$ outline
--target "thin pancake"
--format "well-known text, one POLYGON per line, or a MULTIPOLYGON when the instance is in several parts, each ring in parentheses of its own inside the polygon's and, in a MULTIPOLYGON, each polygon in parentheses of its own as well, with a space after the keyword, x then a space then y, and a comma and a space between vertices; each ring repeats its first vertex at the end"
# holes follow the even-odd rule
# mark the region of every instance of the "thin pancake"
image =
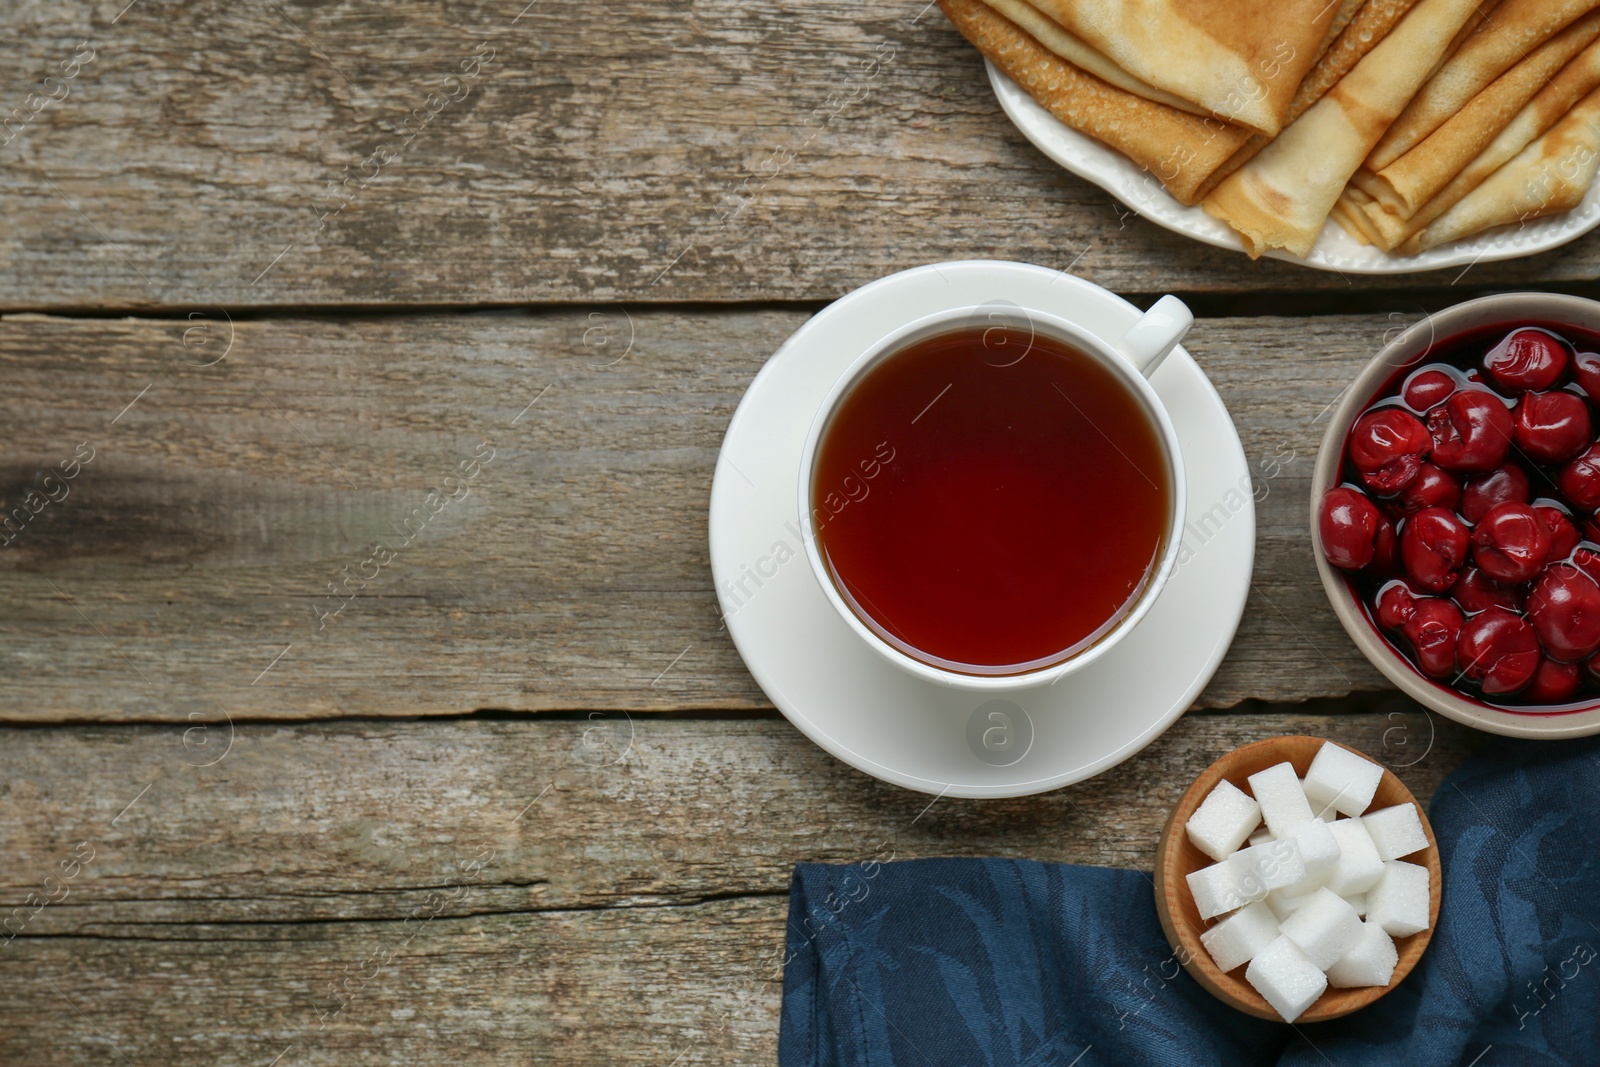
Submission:
POLYGON ((1068 32, 1141 81, 1192 102, 1205 112, 1269 135, 1280 130, 1297 87, 1314 61, 1339 4, 1324 0, 1031 0, 1036 6, 1068 32))
POLYGON ((1250 135, 1246 129, 1169 107, 1117 88, 1061 59, 981 0, 939 0, 940 6, 955 26, 981 53, 1063 123, 1124 153, 1152 174, 1181 202, 1193 204, 1199 184, 1250 135))
POLYGON ((1559 122, 1412 239, 1418 252, 1495 227, 1525 221, 1568 210, 1581 203, 1600 163, 1600 89, 1590 93, 1559 122))
MULTIPOLYGON (((1413 254, 1419 249, 1408 239, 1443 214, 1568 113, 1578 101, 1600 86, 1600 40, 1590 45, 1556 75, 1466 167, 1406 221, 1367 196, 1360 209, 1367 217, 1369 228, 1380 236, 1373 242, 1384 248, 1413 254)), ((1353 185, 1346 195, 1356 191, 1353 185)))
POLYGON ((1027 0, 986 0, 993 8, 1059 57, 1118 88, 1172 107, 1198 114, 1205 114, 1199 105, 1144 83, 1068 32, 1027 0))
POLYGON ((1405 107, 1440 59, 1451 38, 1476 8, 1476 0, 1420 0, 1384 40, 1364 56, 1346 76, 1252 160, 1219 184, 1203 202, 1206 211, 1239 231, 1252 259, 1275 246, 1304 257, 1310 250, 1349 179, 1388 126, 1405 107))
POLYGON ((1389 211, 1406 220, 1487 147, 1533 97, 1578 53, 1600 36, 1600 12, 1594 12, 1573 23, 1493 82, 1423 141, 1378 173, 1362 169, 1352 180, 1389 211))
MULTIPOLYGON (((1288 123, 1296 120, 1351 70, 1362 57, 1385 38, 1417 0, 1367 0, 1338 34, 1302 82, 1292 102, 1287 118, 1288 123)), ((1267 136, 1255 135, 1226 162, 1214 170, 1198 190, 1202 198, 1224 179, 1245 164, 1271 141, 1267 136)))
POLYGON ((1600 4, 1600 0, 1503 0, 1428 82, 1374 148, 1366 164, 1370 170, 1380 171, 1427 137, 1493 81, 1545 41, 1600 4))

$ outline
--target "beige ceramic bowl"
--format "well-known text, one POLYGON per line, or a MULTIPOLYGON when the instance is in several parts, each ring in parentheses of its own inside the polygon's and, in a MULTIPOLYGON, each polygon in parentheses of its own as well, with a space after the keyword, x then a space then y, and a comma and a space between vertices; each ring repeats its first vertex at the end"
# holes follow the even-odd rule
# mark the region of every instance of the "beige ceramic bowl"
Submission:
POLYGON ((1316 565, 1335 612, 1348 634, 1369 660, 1403 692, 1425 706, 1466 725, 1497 734, 1542 739, 1583 736, 1600 732, 1600 700, 1581 711, 1545 714, 1508 712, 1494 708, 1425 677, 1383 638, 1353 594, 1343 574, 1325 560, 1319 535, 1318 507, 1328 489, 1337 485, 1346 438, 1351 425, 1392 378, 1425 360, 1430 345, 1479 327, 1502 323, 1508 326, 1531 322, 1572 325, 1600 333, 1600 303, 1572 296, 1537 293, 1510 293, 1480 298, 1450 307, 1409 328, 1391 342, 1362 370, 1342 397, 1322 442, 1313 475, 1310 505, 1310 523, 1316 565))

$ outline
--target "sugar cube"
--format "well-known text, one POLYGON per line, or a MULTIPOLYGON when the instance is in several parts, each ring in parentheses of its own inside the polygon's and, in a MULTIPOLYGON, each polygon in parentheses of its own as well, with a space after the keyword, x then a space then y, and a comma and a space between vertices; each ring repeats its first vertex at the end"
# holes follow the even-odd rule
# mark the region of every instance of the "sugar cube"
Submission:
POLYGON ((1355 946, 1360 937, 1362 922, 1350 904, 1324 886, 1319 889, 1280 926, 1281 934, 1295 943, 1318 969, 1327 969, 1355 946))
POLYGON ((1402 937, 1427 929, 1430 924, 1429 868, 1397 860, 1384 862, 1381 876, 1368 894, 1368 922, 1379 926, 1394 937, 1402 937))
POLYGON ((1291 764, 1283 762, 1249 776, 1248 783, 1269 829, 1276 836, 1281 836, 1283 829, 1290 825, 1311 819, 1313 815, 1305 794, 1291 764))
POLYGON ((1332 742, 1326 742, 1317 752, 1303 782, 1304 795, 1323 810, 1329 807, 1350 816, 1360 816, 1370 804, 1383 774, 1382 767, 1332 742))
POLYGON ((1260 810, 1256 800, 1224 779, 1210 792, 1185 824, 1186 833, 1192 843, 1213 860, 1221 861, 1240 847, 1260 821, 1260 810))
POLYGON ((1428 841, 1416 806, 1412 802, 1368 812, 1361 817, 1380 858, 1385 861, 1398 859, 1426 848, 1428 841))
POLYGON ((1367 915, 1368 905, 1368 894, 1364 893, 1352 894, 1344 898, 1348 901, 1358 914, 1364 917, 1367 915))
POLYGON ((1334 870, 1340 854, 1340 848, 1328 824, 1318 819, 1312 819, 1290 825, 1285 828, 1280 840, 1296 842, 1304 867, 1304 878, 1297 888, 1306 892, 1323 885, 1334 870))
POLYGON ((1188 874, 1187 882, 1201 919, 1211 918, 1263 898, 1266 893, 1266 888, 1246 887, 1241 877, 1247 868, 1230 858, 1188 874))
POLYGON ((1251 846, 1257 845, 1275 840, 1274 836, 1268 828, 1261 826, 1249 836, 1246 843, 1251 846))
POLYGON ((1277 917, 1280 922, 1285 920, 1297 910, 1316 891, 1304 892, 1297 892, 1291 889, 1279 889, 1269 891, 1264 901, 1277 917))
POLYGON ((1360 819, 1352 818, 1339 820, 1326 825, 1340 847, 1340 855, 1331 874, 1325 884, 1333 892, 1343 897, 1368 892, 1382 875, 1384 866, 1369 835, 1360 819))
POLYGON ((1365 922, 1355 945, 1326 971, 1329 984, 1337 988, 1388 986, 1398 961, 1397 949, 1390 935, 1375 923, 1365 922))
POLYGON ((1279 936, 1278 919, 1264 903, 1252 902, 1200 934, 1202 943, 1220 970, 1226 973, 1249 961, 1259 952, 1279 936))
POLYGON ((1329 823, 1334 822, 1338 817, 1338 813, 1332 804, 1318 806, 1320 807, 1316 812, 1317 816, 1323 821, 1329 823))
POLYGON ((1256 954, 1246 970, 1246 980, 1286 1021, 1292 1022, 1311 1006, 1327 987, 1327 978, 1288 937, 1280 936, 1256 954))
POLYGON ((1241 850, 1231 856, 1229 862, 1236 864, 1240 872, 1240 884, 1253 899, 1264 897, 1268 891, 1302 883, 1305 878, 1305 866, 1300 854, 1298 844, 1292 839, 1280 839, 1241 850))

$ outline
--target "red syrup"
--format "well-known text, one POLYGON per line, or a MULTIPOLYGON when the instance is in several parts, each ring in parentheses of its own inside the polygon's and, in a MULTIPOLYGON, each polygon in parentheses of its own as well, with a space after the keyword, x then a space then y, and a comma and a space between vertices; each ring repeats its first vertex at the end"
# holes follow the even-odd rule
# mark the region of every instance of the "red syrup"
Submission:
POLYGON ((869 628, 893 647, 927 664, 974 675, 1010 675, 1058 663, 1095 643, 1135 607, 1161 561, 1171 523, 1172 476, 1159 431, 1139 396, 1097 359, 1056 340, 1009 327, 959 329, 911 344, 873 365, 841 400, 821 435, 810 493, 820 554, 842 596, 869 628))

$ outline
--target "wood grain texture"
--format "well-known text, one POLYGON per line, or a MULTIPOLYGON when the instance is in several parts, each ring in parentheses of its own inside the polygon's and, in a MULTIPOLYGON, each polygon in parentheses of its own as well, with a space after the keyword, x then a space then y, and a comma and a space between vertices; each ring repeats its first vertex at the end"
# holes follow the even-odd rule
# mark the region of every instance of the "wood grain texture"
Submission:
MULTIPOLYGON (((23 315, 0 320, 1 415, 9 428, 0 469, 0 515, 21 515, 0 560, 0 675, 8 679, 0 719, 166 721, 463 713, 476 710, 767 708, 723 629, 710 583, 706 525, 708 495, 724 427, 756 369, 806 317, 791 311, 632 311, 609 308, 520 313, 280 319, 85 320, 23 315), (64 477, 81 445, 94 456, 64 477), (461 500, 428 504, 433 489, 461 500)), ((1190 342, 1237 421, 1260 496, 1255 582, 1237 640, 1200 704, 1225 707, 1247 698, 1294 700, 1387 688, 1338 626, 1317 580, 1306 527, 1307 487, 1326 409, 1394 323, 1375 317, 1203 320, 1190 342), (1286 334, 1295 337, 1296 359, 1279 359, 1286 334)))
POLYGON ((469 892, 443 914, 683 905, 726 894, 784 893, 794 861, 857 862, 930 855, 1002 855, 1150 870, 1166 815, 1195 776, 1221 755, 1249 741, 1296 732, 1333 738, 1385 761, 1424 801, 1478 737, 1398 697, 1380 712, 1342 715, 1191 713, 1139 755, 1087 783, 1037 796, 999 801, 939 800, 884 784, 833 759, 781 719, 679 720, 600 713, 571 720, 460 720, 239 726, 186 737, 183 727, 50 727, 11 731, 0 759, 0 790, 7 806, 0 905, 17 906, 81 840, 95 853, 65 899, 30 919, 26 934, 91 934, 103 923, 328 921, 401 919, 430 892, 466 883, 469 892))
POLYGON ((684 909, 658 908, 441 918, 403 930, 398 923, 290 924, 244 928, 184 924, 109 928, 97 936, 19 939, 6 950, 7 1016, 0 1023, 0 1057, 32 1067, 127 1063, 236 1067, 369 1064, 462 1065, 663 1065, 775 1063, 781 985, 777 973, 787 901, 762 898, 715 902, 684 909))
MULTIPOLYGON (((1 14, 9 46, 0 57, 0 113, 21 112, 0 157, 0 200, 8 224, 0 238, 0 309, 484 304, 489 302, 830 299, 883 274, 927 261, 1006 257, 1072 269, 1116 291, 1385 288, 1393 282, 1248 259, 1162 230, 1044 158, 1004 119, 977 54, 925 0, 766 6, 721 0, 571 6, 492 0, 204 5, 20 1, 1 14), (94 53, 68 81, 51 83, 83 43, 94 53)), ((1472 268, 1471 280, 1489 286, 1585 281, 1600 273, 1600 240, 1592 235, 1552 254, 1472 268)), ((1426 276, 1445 286, 1460 270, 1426 276)))
POLYGON ((936 855, 1009 856, 1149 869, 1168 809, 1211 760, 1247 741, 1298 731, 1333 738, 1384 760, 1424 799, 1482 737, 1399 701, 1373 714, 1190 713, 1145 751, 1089 783, 1015 801, 937 800, 879 783, 836 762, 781 720, 552 719, 256 724, 186 743, 180 726, 7 728, 0 756, 1 911, 14 919, 28 892, 66 894, 36 913, 25 907, 20 935, 0 944, 9 1008, 0 1024, 0 1060, 21 1063, 142 1062, 263 1065, 291 1045, 293 1063, 592 1064, 773 1063, 788 873, 796 861, 860 863, 936 855), (93 855, 65 880, 61 865, 83 841, 93 855))

